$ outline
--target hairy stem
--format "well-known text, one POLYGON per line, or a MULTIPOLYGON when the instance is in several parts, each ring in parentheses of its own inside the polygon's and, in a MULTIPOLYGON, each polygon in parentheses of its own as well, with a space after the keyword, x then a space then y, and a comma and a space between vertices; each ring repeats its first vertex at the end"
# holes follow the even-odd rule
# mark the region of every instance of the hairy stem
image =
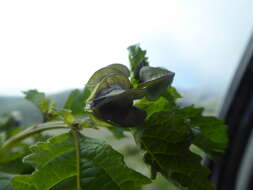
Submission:
POLYGON ((77 182, 76 180, 77 184, 77 190, 81 190, 80 175, 80 145, 79 132, 77 130, 73 129, 72 132, 74 137, 76 152, 76 161, 77 177, 76 175, 77 179, 76 177, 77 182))
POLYGON ((0 148, 0 155, 10 150, 10 149, 21 141, 37 133, 39 133, 43 131, 57 129, 69 128, 68 125, 63 122, 48 122, 46 123, 39 124, 28 128, 14 136, 7 140, 0 148))

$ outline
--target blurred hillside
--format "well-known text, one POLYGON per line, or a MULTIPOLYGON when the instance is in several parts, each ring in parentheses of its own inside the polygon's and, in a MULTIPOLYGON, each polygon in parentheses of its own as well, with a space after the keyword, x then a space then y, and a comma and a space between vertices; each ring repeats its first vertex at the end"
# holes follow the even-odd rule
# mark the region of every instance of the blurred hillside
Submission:
MULTIPOLYGON (((33 104, 26 100, 22 97, 17 97, 9 96, 11 97, 5 96, 0 96, 0 116, 6 113, 8 113, 15 110, 16 111, 20 112, 22 119, 22 125, 28 125, 33 124, 33 123, 42 121, 42 118, 39 112, 35 106, 33 104)), ((62 107, 70 91, 71 90, 68 90, 63 92, 47 96, 57 105, 57 106, 62 107)))

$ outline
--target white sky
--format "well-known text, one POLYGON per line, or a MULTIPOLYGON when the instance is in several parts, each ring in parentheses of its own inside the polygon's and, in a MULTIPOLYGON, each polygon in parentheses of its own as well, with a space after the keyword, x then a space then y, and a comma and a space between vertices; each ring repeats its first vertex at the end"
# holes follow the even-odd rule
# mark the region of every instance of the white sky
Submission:
POLYGON ((125 1, 117 0, 102 0, 78 1, 50 0, 38 1, 34 0, 26 1, 2 0, 0 4, 0 95, 16 95, 27 89, 37 89, 44 92, 51 93, 71 88, 82 88, 92 73, 101 67, 116 62, 128 64, 126 47, 139 42, 143 48, 148 50, 148 55, 150 59, 150 64, 165 67, 176 72, 175 85, 182 87, 197 87, 208 86, 208 88, 214 88, 218 86, 227 86, 243 51, 252 29, 253 22, 253 0, 177 0, 129 0, 125 1))

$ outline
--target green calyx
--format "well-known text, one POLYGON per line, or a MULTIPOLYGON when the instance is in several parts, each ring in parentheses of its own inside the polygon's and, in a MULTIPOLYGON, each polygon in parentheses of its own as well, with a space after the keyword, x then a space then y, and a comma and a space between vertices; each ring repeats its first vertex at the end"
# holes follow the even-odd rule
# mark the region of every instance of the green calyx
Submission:
POLYGON ((89 112, 97 119, 104 122, 122 127, 132 127, 143 124, 146 117, 146 112, 143 110, 134 106, 134 101, 145 97, 150 100, 155 100, 161 96, 164 91, 171 83, 175 74, 163 68, 157 68, 146 66, 142 67, 141 70, 138 66, 139 71, 138 76, 140 82, 137 88, 132 88, 133 84, 129 81, 130 73, 127 67, 121 64, 112 64, 97 71, 92 75, 85 87, 90 89, 91 93, 89 97, 86 102, 85 111, 89 112))

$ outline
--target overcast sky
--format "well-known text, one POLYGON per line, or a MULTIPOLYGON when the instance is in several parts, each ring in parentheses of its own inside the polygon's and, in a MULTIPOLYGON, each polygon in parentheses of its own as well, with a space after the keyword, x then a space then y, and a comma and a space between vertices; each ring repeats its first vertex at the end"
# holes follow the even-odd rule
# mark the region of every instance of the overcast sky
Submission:
POLYGON ((22 91, 36 88, 41 91, 52 93, 71 88, 82 88, 91 74, 99 68, 115 62, 119 63, 128 64, 126 48, 130 45, 138 43, 147 50, 151 65, 162 66, 177 73, 174 85, 183 88, 199 88, 214 89, 219 88, 226 89, 252 31, 253 21, 253 0, 155 0, 151 1, 145 0, 129 0, 125 1, 117 0, 68 1, 60 0, 31 1, 9 0, 0 2, 0 95, 20 95, 22 91))

